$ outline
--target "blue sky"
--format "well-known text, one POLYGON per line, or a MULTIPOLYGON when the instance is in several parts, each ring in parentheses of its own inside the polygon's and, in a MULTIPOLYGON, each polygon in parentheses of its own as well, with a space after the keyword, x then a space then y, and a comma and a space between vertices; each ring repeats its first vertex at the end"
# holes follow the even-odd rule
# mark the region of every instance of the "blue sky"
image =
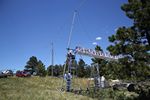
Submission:
MULTIPOLYGON (((54 44, 54 64, 64 64, 66 53, 67 44, 70 30, 73 13, 76 8, 78 11, 75 21, 74 27, 71 40, 71 48, 75 48, 78 44, 83 47, 94 49, 95 46, 91 43, 96 42, 101 46, 105 52, 107 47, 110 43, 108 41, 108 37, 115 33, 115 29, 120 26, 129 26, 133 23, 126 17, 124 13, 120 8, 122 4, 127 2, 127 0, 0 0, 0 70, 9 69, 18 70, 18 69, 22 70, 31 56, 36 56, 40 60, 47 66, 51 64, 51 42, 55 43, 54 44), (98 41, 96 39, 96 37, 101 37, 102 39, 98 41)), ((85 62, 90 64, 91 62, 89 57, 82 57, 85 61, 85 62)), ((81 57, 77 56, 77 60, 81 57)))

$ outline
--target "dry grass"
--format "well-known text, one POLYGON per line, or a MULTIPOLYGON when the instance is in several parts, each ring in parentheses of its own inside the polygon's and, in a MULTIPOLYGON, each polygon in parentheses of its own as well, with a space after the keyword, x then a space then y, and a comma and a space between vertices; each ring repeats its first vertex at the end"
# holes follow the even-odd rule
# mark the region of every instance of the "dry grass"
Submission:
MULTIPOLYGON (((76 95, 72 93, 65 92, 61 92, 60 89, 62 81, 63 80, 59 78, 45 77, 35 77, 25 78, 11 77, 9 78, 4 78, 0 79, 0 100, 92 100, 94 99, 85 96, 77 95, 76 95)), ((73 81, 75 82, 74 86, 79 86, 79 85, 84 88, 86 88, 86 80, 84 79, 77 79, 73 81)))

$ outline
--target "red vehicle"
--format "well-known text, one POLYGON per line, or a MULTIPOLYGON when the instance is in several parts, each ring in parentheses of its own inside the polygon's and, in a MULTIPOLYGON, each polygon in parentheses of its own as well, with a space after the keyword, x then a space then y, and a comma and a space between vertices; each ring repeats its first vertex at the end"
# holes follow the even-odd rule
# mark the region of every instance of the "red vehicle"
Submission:
POLYGON ((17 77, 28 77, 32 75, 28 72, 24 71, 17 71, 16 74, 17 77))

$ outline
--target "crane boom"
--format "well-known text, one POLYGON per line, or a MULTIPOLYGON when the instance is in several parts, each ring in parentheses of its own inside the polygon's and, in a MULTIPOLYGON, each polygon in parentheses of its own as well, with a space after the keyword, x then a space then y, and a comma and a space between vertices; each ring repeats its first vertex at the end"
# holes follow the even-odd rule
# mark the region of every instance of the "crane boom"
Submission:
POLYGON ((75 49, 75 53, 80 55, 84 55, 96 58, 99 58, 109 60, 118 60, 118 59, 123 57, 121 56, 113 56, 109 54, 111 53, 105 53, 101 51, 97 51, 90 49, 88 49, 80 47, 77 46, 75 49))

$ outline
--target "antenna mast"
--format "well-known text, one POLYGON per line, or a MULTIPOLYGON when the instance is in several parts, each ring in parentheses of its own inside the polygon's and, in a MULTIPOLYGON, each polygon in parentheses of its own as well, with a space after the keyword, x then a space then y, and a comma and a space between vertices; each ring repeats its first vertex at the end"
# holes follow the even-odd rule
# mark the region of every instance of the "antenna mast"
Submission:
POLYGON ((77 10, 75 10, 73 16, 71 27, 69 35, 68 44, 67 48, 69 49, 70 47, 70 45, 72 33, 74 26, 75 17, 76 17, 77 10))
POLYGON ((51 62, 52 64, 51 71, 52 73, 51 74, 53 77, 53 72, 54 60, 54 53, 53 42, 51 43, 52 47, 51 51, 52 55, 51 62))

